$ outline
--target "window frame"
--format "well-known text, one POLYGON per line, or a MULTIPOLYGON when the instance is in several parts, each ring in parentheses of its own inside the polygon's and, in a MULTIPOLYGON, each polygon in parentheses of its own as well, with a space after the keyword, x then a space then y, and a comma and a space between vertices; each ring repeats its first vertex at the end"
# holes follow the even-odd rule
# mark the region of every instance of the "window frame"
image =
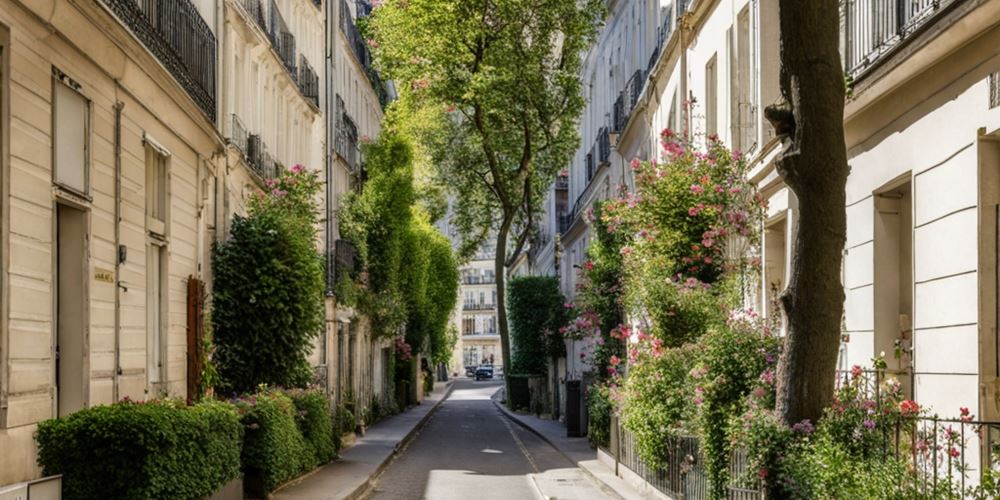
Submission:
POLYGON ((90 197, 90 172, 92 164, 92 157, 93 103, 83 91, 79 83, 57 68, 52 66, 50 114, 51 152, 51 183, 62 191, 82 197, 88 201, 92 201, 90 197), (75 93, 84 100, 84 134, 83 175, 83 191, 60 181, 58 177, 58 120, 57 89, 64 88, 75 93))

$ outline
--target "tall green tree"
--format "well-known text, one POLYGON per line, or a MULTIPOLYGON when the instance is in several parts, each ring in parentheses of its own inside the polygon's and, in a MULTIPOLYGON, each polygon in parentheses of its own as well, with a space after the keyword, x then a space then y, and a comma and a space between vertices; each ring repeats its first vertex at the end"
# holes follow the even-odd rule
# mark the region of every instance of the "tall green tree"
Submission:
POLYGON ((781 299, 788 322, 788 331, 778 369, 776 410, 784 423, 790 425, 805 420, 818 421, 833 396, 844 296, 840 275, 843 251, 846 239, 846 183, 849 171, 846 154, 843 121, 845 90, 839 47, 839 2, 835 0, 804 2, 797 0, 779 0, 780 39, 780 87, 786 104, 766 108, 765 114, 783 139, 784 147, 776 162, 777 169, 799 200, 799 214, 789 284, 781 299))
POLYGON ((491 234, 495 234, 498 322, 504 365, 510 367, 510 340, 505 308, 505 269, 518 257, 530 235, 543 195, 559 170, 567 165, 580 142, 575 125, 583 107, 580 78, 581 55, 593 40, 603 9, 602 0, 487 0, 476 2, 464 0, 388 0, 376 9, 366 28, 381 68, 413 98, 415 109, 431 109, 440 122, 430 137, 424 136, 439 178, 458 195, 454 221, 463 234, 463 253, 468 256, 491 234))

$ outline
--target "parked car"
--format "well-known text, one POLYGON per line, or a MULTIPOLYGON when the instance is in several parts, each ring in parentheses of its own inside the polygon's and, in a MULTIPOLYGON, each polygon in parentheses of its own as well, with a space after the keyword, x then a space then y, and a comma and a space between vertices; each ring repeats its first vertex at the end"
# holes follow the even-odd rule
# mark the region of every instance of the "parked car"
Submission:
POLYGON ((475 366, 469 366, 465 367, 465 372, 466 376, 471 378, 475 376, 476 368, 475 366))
POLYGON ((493 366, 484 365, 477 368, 475 374, 475 380, 479 381, 482 380, 493 379, 493 366))

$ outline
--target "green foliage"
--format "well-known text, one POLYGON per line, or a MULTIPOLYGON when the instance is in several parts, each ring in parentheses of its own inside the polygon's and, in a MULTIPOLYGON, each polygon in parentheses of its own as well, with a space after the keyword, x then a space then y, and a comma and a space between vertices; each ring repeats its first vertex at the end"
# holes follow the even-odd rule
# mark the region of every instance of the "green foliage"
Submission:
POLYGON ((608 448, 610 444, 610 437, 612 418, 614 411, 611 388, 604 384, 596 384, 590 388, 587 394, 588 416, 588 422, 587 435, 592 447, 599 447, 608 448))
POLYGON ((216 350, 214 357, 219 372, 221 390, 240 393, 254 390, 260 384, 271 384, 289 387, 304 387, 311 379, 311 369, 306 358, 313 346, 313 339, 322 331, 324 314, 323 304, 324 278, 323 261, 315 247, 317 219, 314 201, 319 185, 316 175, 298 165, 269 183, 270 192, 257 194, 251 199, 248 216, 235 216, 229 240, 215 245, 213 263, 213 321, 216 350))
POLYGON ((365 272, 357 282, 345 276, 338 279, 337 290, 342 302, 357 307, 372 319, 374 332, 381 337, 397 336, 402 330, 414 354, 424 352, 434 359, 446 362, 451 353, 454 341, 448 334, 449 317, 457 300, 458 276, 457 264, 449 242, 432 224, 427 214, 418 207, 418 193, 414 185, 413 150, 409 141, 390 127, 382 132, 378 140, 366 147, 366 167, 369 173, 369 179, 360 195, 348 195, 341 213, 341 234, 357 246, 365 272))
POLYGON ((690 427, 695 413, 695 400, 693 384, 689 374, 696 362, 699 352, 698 346, 693 345, 672 349, 664 349, 658 341, 654 339, 641 342, 632 355, 634 359, 619 395, 620 415, 623 426, 634 434, 637 452, 644 462, 653 467, 662 466, 666 461, 672 438, 691 431, 690 427))
POLYGON ((340 436, 333 433, 333 422, 328 400, 323 392, 318 390, 308 390, 294 389, 287 392, 293 403, 296 411, 296 421, 307 446, 311 451, 316 465, 320 465, 328 462, 335 458, 339 444, 340 436))
POLYGON ((564 352, 564 343, 557 332, 565 323, 564 297, 560 291, 558 279, 554 277, 542 277, 531 276, 512 278, 508 284, 508 304, 507 313, 510 322, 512 339, 511 367, 509 373, 521 375, 546 375, 549 359, 558 356, 564 352))
POLYGON ((143 403, 125 401, 109 406, 97 406, 82 410, 66 417, 40 422, 36 438, 39 446, 39 461, 45 475, 62 474, 64 498, 202 498, 210 495, 231 480, 239 476, 240 466, 239 454, 242 431, 237 415, 232 406, 216 402, 205 402, 189 407, 174 401, 154 401, 143 403))
POLYGON ((298 476, 329 460, 335 451, 335 443, 332 431, 333 423, 326 408, 326 401, 321 393, 306 391, 294 391, 289 394, 276 390, 266 388, 252 396, 239 398, 234 402, 240 412, 245 434, 241 460, 249 489, 261 494, 266 494, 285 482, 298 476))

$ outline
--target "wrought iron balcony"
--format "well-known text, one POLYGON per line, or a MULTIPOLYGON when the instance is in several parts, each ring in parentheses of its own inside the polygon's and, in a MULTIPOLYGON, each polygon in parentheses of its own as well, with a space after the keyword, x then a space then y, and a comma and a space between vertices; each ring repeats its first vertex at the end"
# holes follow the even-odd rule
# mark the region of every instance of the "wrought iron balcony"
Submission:
POLYGON ((275 178, 278 174, 279 166, 267 150, 266 144, 262 140, 258 134, 249 134, 247 142, 246 156, 251 169, 264 180, 275 178))
POLYGON ((297 76, 295 62, 295 37, 290 31, 274 0, 271 0, 270 9, 270 28, 267 32, 272 44, 289 73, 294 80, 297 76))
POLYGON ((637 104, 641 94, 645 81, 646 73, 641 69, 637 69, 626 84, 625 92, 628 94, 627 113, 629 117, 637 104))
POLYGON ((337 127, 335 134, 335 142, 334 146, 335 150, 348 166, 352 172, 359 173, 361 165, 360 156, 360 150, 358 142, 359 138, 357 128, 354 122, 346 112, 345 103, 338 94, 337 99, 336 115, 337 127))
POLYGON ((623 131, 628 120, 628 115, 625 108, 625 97, 624 93, 619 93, 618 96, 613 105, 612 126, 612 131, 616 133, 623 131))
POLYGON ((596 171, 595 156, 595 152, 593 146, 590 152, 585 156, 586 179, 588 184, 592 179, 596 171))
POLYGON ((492 310, 496 308, 496 304, 484 303, 463 303, 463 310, 468 311, 479 311, 492 310))
MULTIPOLYGON (((354 56, 363 69, 383 108, 391 100, 387 87, 373 66, 373 60, 367 42, 362 36, 356 25, 346 0, 341 0, 341 20, 340 27, 346 38, 354 56)), ((370 14, 372 9, 370 3, 363 1, 355 1, 357 17, 364 17, 370 14)))
POLYGON ((496 284, 495 276, 466 276, 462 278, 462 284, 470 285, 491 284, 496 284))
POLYGON ((190 0, 102 0, 119 19, 134 35, 166 68, 208 117, 214 122, 216 115, 216 58, 217 42, 213 33, 190 0))
POLYGON ((334 259, 335 273, 344 273, 353 278, 357 276, 358 266, 358 256, 356 248, 350 241, 342 239, 338 239, 335 243, 334 259))
POLYGON ((556 178, 554 186, 556 190, 568 190, 568 177, 561 175, 556 178))
POLYGON ((847 0, 842 3, 845 47, 844 52, 845 69, 848 75, 856 80, 888 55, 907 42, 911 37, 944 13, 965 0, 847 0))
POLYGON ((608 165, 610 162, 610 141, 608 127, 602 127, 599 132, 596 145, 598 152, 598 167, 608 165))
POLYGON ((259 28, 265 33, 269 33, 268 22, 264 7, 260 0, 240 0, 240 3, 252 21, 256 23, 259 28))
POLYGON ((246 129, 239 117, 235 113, 231 115, 231 121, 230 142, 236 147, 246 156, 248 152, 248 134, 246 129))
POLYGON ((302 95, 312 102, 317 106, 319 105, 318 99, 319 95, 319 80, 318 76, 304 56, 300 55, 299 62, 299 72, 297 82, 302 95))

